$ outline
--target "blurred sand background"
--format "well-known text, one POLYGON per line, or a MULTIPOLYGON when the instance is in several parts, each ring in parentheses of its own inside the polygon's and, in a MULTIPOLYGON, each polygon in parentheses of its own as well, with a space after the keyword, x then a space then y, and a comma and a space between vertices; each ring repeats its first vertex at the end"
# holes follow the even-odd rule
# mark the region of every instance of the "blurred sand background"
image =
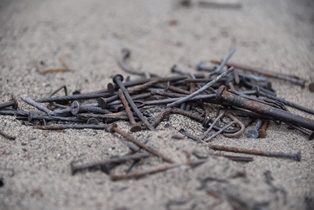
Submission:
MULTIPOLYGON (((133 66, 141 66, 142 70, 165 76, 170 75, 170 68, 175 64, 188 71, 195 72, 195 66, 200 60, 207 61, 213 58, 222 59, 233 46, 238 49, 231 61, 267 68, 278 72, 297 75, 308 80, 307 85, 314 80, 314 2, 303 0, 298 1, 290 0, 241 0, 228 2, 240 4, 241 8, 223 8, 201 7, 196 0, 188 7, 180 6, 177 1, 158 0, 110 1, 93 0, 89 1, 77 0, 52 1, 44 0, 1 0, 0 5, 0 92, 1 102, 9 100, 12 94, 19 99, 22 109, 32 109, 21 101, 19 97, 41 98, 65 84, 71 94, 74 90, 89 92, 105 88, 113 75, 119 73, 126 75, 118 66, 116 62, 122 48, 127 47, 132 50, 131 62, 133 66), (74 71, 65 73, 39 74, 35 64, 43 63, 45 67, 60 67, 59 58, 63 58, 74 71)), ((238 209, 312 209, 314 204, 314 144, 301 133, 271 123, 265 139, 253 140, 243 136, 234 139, 218 136, 213 143, 265 150, 293 152, 302 151, 302 161, 261 157, 254 157, 254 161, 246 164, 234 162, 224 158, 212 158, 205 164, 194 169, 183 167, 139 179, 114 182, 105 174, 100 171, 79 173, 71 177, 70 163, 85 163, 127 153, 128 150, 118 137, 103 131, 85 130, 68 130, 61 132, 36 130, 9 116, 0 116, 0 129, 17 137, 15 141, 10 141, 0 136, 0 177, 4 183, 0 190, 0 209, 167 209, 233 209, 230 202, 234 196, 245 203, 238 209), (269 185, 265 174, 270 173, 273 179, 269 185), (222 193, 217 198, 210 192, 222 193)), ((202 125, 181 116, 171 115, 167 128, 164 121, 155 132, 145 131, 133 134, 151 146, 179 161, 185 158, 183 151, 196 151, 205 156, 213 151, 186 138, 177 140, 171 138, 181 127, 197 135, 202 134, 202 125)), ((271 79, 278 96, 313 109, 313 95, 306 86, 304 89, 286 82, 271 79)), ((159 164, 161 160, 150 158, 132 170, 140 169, 159 164)), ((292 110, 291 111, 313 119, 310 115, 292 110)), ((121 123, 121 128, 127 128, 127 123, 121 123)), ((116 170, 122 172, 124 167, 116 170)))

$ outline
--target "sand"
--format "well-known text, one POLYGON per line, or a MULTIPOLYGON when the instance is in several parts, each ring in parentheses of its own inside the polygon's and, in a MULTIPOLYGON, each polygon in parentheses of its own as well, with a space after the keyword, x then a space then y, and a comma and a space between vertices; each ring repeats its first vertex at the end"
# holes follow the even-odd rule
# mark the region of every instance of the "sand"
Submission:
MULTIPOLYGON (((175 64, 188 71, 195 72, 195 65, 200 61, 208 61, 213 58, 222 59, 233 46, 237 49, 232 61, 294 75, 308 80, 304 89, 286 82, 270 79, 278 96, 313 109, 313 94, 308 90, 307 85, 314 80, 314 30, 313 2, 304 0, 299 1, 285 0, 270 1, 260 0, 256 1, 242 0, 228 2, 240 4, 242 7, 226 8, 199 7, 198 1, 193 1, 190 7, 179 6, 177 1, 150 1, 146 0, 128 1, 73 0, 57 1, 33 0, 29 1, 3 0, 0 4, 0 90, 1 102, 9 100, 12 94, 19 99, 21 109, 33 109, 21 101, 20 97, 42 98, 65 84, 71 94, 76 89, 84 93, 104 89, 116 73, 127 74, 120 69, 116 62, 122 48, 126 47, 132 50, 131 64, 146 71, 164 76, 170 75, 170 68, 175 64), (39 74, 38 68, 60 68, 59 58, 63 58, 74 71, 62 73, 39 74)), ((100 171, 78 173, 72 177, 70 163, 86 163, 128 153, 128 149, 117 136, 103 131, 87 130, 44 131, 35 129, 9 116, 0 116, 0 130, 17 137, 13 142, 0 136, 0 177, 4 184, 0 189, 0 209, 199 209, 314 209, 314 144, 299 132, 287 129, 285 125, 275 125, 272 121, 265 139, 252 140, 243 135, 239 138, 218 137, 212 142, 216 144, 273 151, 292 152, 301 151, 302 161, 254 156, 254 161, 249 163, 238 163, 222 157, 212 157, 204 164, 195 168, 184 166, 136 180, 111 181, 109 176, 100 171)), ((214 151, 187 138, 177 140, 172 138, 182 127, 198 136, 202 133, 202 125, 182 116, 172 115, 169 120, 158 126, 157 131, 145 131, 134 133, 135 137, 179 162, 185 161, 185 151, 206 155, 215 153, 232 154, 214 151)), ((132 170, 140 170, 161 164, 161 160, 153 157, 143 161, 132 170)), ((129 163, 114 170, 116 174, 122 173, 129 163)), ((291 109, 295 113, 314 119, 311 115, 291 109)), ((128 123, 119 123, 122 129, 128 130, 128 123)))

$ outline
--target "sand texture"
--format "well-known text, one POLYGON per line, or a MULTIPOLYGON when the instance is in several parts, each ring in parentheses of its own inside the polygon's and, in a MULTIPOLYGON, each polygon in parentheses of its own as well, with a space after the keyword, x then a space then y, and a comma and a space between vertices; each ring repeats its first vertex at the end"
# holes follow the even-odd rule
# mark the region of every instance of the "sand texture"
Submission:
MULTIPOLYGON (((126 47, 133 51, 129 63, 140 70, 164 76, 171 76, 170 68, 175 64, 189 72, 196 73, 195 67, 198 62, 213 59, 222 59, 234 46, 237 50, 231 61, 268 69, 282 73, 295 75, 307 80, 305 89, 284 81, 269 79, 278 96, 314 110, 314 93, 309 91, 308 84, 314 81, 314 2, 303 0, 256 0, 220 1, 228 5, 221 7, 195 0, 188 6, 182 6, 179 1, 159 0, 110 1, 98 0, 85 1, 81 0, 31 0, 27 1, 1 0, 0 8, 0 102, 8 101, 13 94, 19 101, 21 110, 35 110, 22 101, 21 96, 35 99, 48 96, 59 87, 66 85, 70 94, 77 89, 84 93, 105 89, 115 74, 119 73, 134 79, 139 77, 128 74, 119 68, 117 61, 122 48, 126 47), (38 73, 42 69, 61 67, 60 58, 74 71, 42 74, 38 73)), ((86 163, 107 159, 114 156, 127 154, 129 150, 120 136, 100 130, 76 130, 52 131, 38 130, 12 116, 0 116, 0 130, 17 137, 13 142, 0 136, 0 178, 4 185, 0 187, 0 209, 107 209, 120 210, 151 209, 264 209, 314 209, 314 141, 309 141, 306 135, 294 130, 289 130, 285 124, 277 125, 271 122, 265 139, 252 140, 244 134, 237 138, 228 138, 221 135, 214 139, 212 143, 237 147, 282 152, 301 152, 303 159, 299 162, 295 160, 254 156, 254 161, 247 163, 235 162, 223 157, 210 157, 207 162, 197 167, 182 166, 135 180, 112 181, 109 176, 100 170, 79 172, 72 177, 70 163, 86 163)), ((178 132, 182 128, 198 136, 204 132, 201 124, 181 115, 171 115, 167 121, 163 121, 155 131, 146 130, 134 133, 134 137, 178 162, 186 162, 186 154, 194 152, 206 156, 210 154, 233 154, 226 152, 214 151, 207 146, 188 139, 178 132), (179 135, 183 138, 173 138, 179 135)), ((157 157, 149 157, 138 164, 131 170, 139 171, 163 164, 157 157)), ((113 174, 122 174, 132 162, 128 162, 112 170, 113 174)), ((292 109, 288 109, 292 112, 314 120, 314 116, 292 109)), ((126 132, 129 127, 128 122, 119 122, 118 126, 126 132)), ((163 108, 151 112, 155 117, 163 108)), ((217 0, 204 2, 221 2, 217 0)))

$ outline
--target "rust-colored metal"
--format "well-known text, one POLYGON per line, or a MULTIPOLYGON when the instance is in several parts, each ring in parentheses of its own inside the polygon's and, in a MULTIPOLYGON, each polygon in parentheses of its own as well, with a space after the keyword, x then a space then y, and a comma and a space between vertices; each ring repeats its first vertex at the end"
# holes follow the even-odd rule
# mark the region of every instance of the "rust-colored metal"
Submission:
POLYGON ((47 130, 56 130, 73 129, 97 129, 104 130, 106 127, 103 125, 84 124, 76 124, 78 125, 70 124, 62 124, 58 125, 45 125, 41 126, 39 125, 32 127, 36 129, 47 130))
POLYGON ((295 125, 302 127, 307 128, 313 131, 314 131, 314 121, 310 119, 285 111, 281 109, 275 108, 271 106, 257 102, 258 101, 251 100, 234 94, 228 91, 226 87, 222 85, 217 91, 216 97, 217 101, 229 104, 237 107, 244 108, 257 113, 263 115, 271 117, 276 120, 278 120, 295 125))
POLYGON ((190 91, 186 90, 183 89, 175 86, 170 85, 170 82, 167 82, 167 87, 166 85, 165 91, 171 90, 172 91, 177 93, 186 94, 190 94, 190 91))
POLYGON ((209 145, 210 148, 214 150, 226 151, 230 152, 239 153, 250 154, 264 156, 282 158, 287 158, 294 159, 298 161, 301 161, 301 152, 296 153, 292 153, 276 152, 263 151, 252 149, 248 149, 233 147, 226 146, 220 145, 209 145))
POLYGON ((148 152, 156 156, 169 163, 174 163, 174 161, 168 157, 167 157, 158 151, 147 146, 141 142, 137 140, 131 135, 127 133, 126 133, 117 127, 117 125, 112 125, 114 126, 109 127, 109 129, 107 128, 109 131, 114 133, 115 132, 119 134, 136 145, 148 152))
POLYGON ((264 121, 261 127, 258 132, 259 134, 259 138, 266 138, 267 133, 266 132, 267 129, 270 123, 270 120, 264 120, 264 121))
POLYGON ((122 90, 120 89, 118 90, 119 96, 120 98, 124 107, 130 122, 131 126, 130 130, 132 131, 130 132, 134 132, 141 131, 141 129, 140 125, 137 124, 135 120, 132 112, 130 107, 129 106, 127 99, 126 99, 124 94, 122 90))
POLYGON ((164 117, 171 113, 171 109, 173 108, 167 108, 163 110, 155 119, 152 123, 152 126, 156 128, 160 123, 163 119, 164 117))
POLYGON ((133 110, 136 114, 141 120, 149 130, 154 131, 155 129, 146 118, 139 109, 138 109, 130 95, 128 91, 124 86, 122 82, 123 80, 123 76, 119 74, 118 74, 113 77, 113 79, 114 83, 118 85, 123 92, 125 97, 127 100, 129 104, 132 108, 133 110))

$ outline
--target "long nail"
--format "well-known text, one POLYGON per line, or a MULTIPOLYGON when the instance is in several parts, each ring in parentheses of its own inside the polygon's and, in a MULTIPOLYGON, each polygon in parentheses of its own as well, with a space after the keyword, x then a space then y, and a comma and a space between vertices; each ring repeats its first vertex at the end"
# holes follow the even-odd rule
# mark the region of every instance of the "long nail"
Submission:
POLYGON ((171 90, 172 91, 177 93, 186 94, 190 94, 190 91, 186 90, 183 89, 175 86, 170 85, 170 82, 167 82, 167 87, 166 85, 165 91, 171 90))
POLYGON ((107 127, 103 125, 84 124, 77 125, 71 124, 63 124, 61 125, 56 125, 38 126, 34 126, 35 129, 48 130, 55 130, 72 129, 96 129, 105 130, 107 127))
POLYGON ((217 145, 209 145, 210 148, 214 150, 226 151, 231 152, 249 154, 264 156, 273 157, 283 158, 287 158, 294 159, 298 161, 301 161, 301 152, 296 153, 292 153, 274 152, 263 151, 251 149, 247 149, 232 147, 217 145))
MULTIPOLYGON (((224 157, 231 160, 235 161, 244 162, 250 162, 254 160, 252 157, 238 156, 231 155, 215 154, 209 154, 209 156, 213 156, 224 157)), ((193 152, 191 153, 199 159, 206 159, 209 157, 207 156, 202 156, 196 153, 197 152, 193 152)))
POLYGON ((302 111, 310 114, 314 115, 314 110, 300 105, 290 101, 284 100, 286 99, 279 98, 275 96, 268 94, 259 93, 261 94, 261 95, 266 97, 280 102, 288 106, 302 111))
POLYGON ((19 110, 15 110, 11 109, 10 110, 4 109, 0 109, 0 114, 5 115, 12 115, 22 117, 27 117, 29 113, 28 111, 19 110))
POLYGON ((131 132, 136 132, 141 130, 141 127, 137 124, 135 120, 132 112, 129 106, 125 96, 122 90, 120 89, 118 90, 119 96, 120 98, 124 107, 130 122, 131 126, 131 132))
POLYGON ((97 99, 97 101, 100 107, 103 108, 107 108, 108 104, 109 103, 118 99, 120 97, 117 95, 113 95, 113 96, 106 98, 101 97, 97 99))
MULTIPOLYGON (((52 116, 42 115, 34 114, 31 112, 27 115, 29 116, 25 119, 28 120, 30 122, 34 120, 40 120, 57 121, 63 121, 72 122, 81 123, 85 123, 85 120, 78 119, 77 117, 70 117, 56 116, 50 115, 52 116)), ((20 119, 22 119, 21 117, 20 119)))
POLYGON ((162 91, 156 90, 152 90, 150 91, 152 95, 158 95, 170 97, 172 98, 185 96, 186 94, 177 93, 169 92, 162 91))
POLYGON ((129 104, 138 117, 142 120, 142 122, 146 125, 148 129, 154 131, 155 129, 147 120, 143 115, 139 109, 137 107, 129 94, 129 93, 124 86, 122 82, 123 80, 123 76, 118 74, 119 75, 114 76, 113 80, 120 88, 123 92, 125 96, 128 101, 129 104))
POLYGON ((283 110, 281 109, 275 108, 268 105, 257 102, 231 93, 231 92, 227 91, 225 86, 221 86, 217 91, 217 95, 216 97, 217 101, 222 102, 238 107, 247 109, 257 113, 263 115, 271 117, 276 120, 278 120, 299 126, 307 128, 313 131, 314 131, 314 121, 310 119, 297 115, 291 113, 283 110))
MULTIPOLYGON (((175 101, 182 99, 180 98, 169 98, 165 99, 155 100, 145 101, 141 102, 144 106, 157 105, 165 104, 173 102, 177 102, 175 101)), ((202 94, 189 99, 186 101, 198 101, 203 100, 203 101, 207 100, 211 100, 215 98, 216 94, 202 94)))
POLYGON ((36 108, 41 111, 45 112, 46 114, 51 115, 52 113, 52 111, 38 103, 33 100, 29 98, 21 97, 22 100, 28 104, 36 108))
POLYGON ((18 104, 17 100, 13 97, 11 100, 0 104, 0 109, 1 109, 12 106, 15 110, 16 109, 18 108, 18 104))
MULTIPOLYGON (((119 105, 123 102, 120 100, 116 100, 119 98, 118 94, 108 98, 101 98, 97 99, 98 103, 99 106, 104 109, 114 105, 119 105)), ((149 93, 145 93, 133 95, 131 96, 132 100, 135 100, 147 98, 151 96, 152 95, 149 91, 149 93)))
POLYGON ((174 163, 175 162, 171 159, 167 157, 158 151, 147 146, 141 142, 137 140, 131 135, 126 133, 120 129, 115 125, 112 126, 108 128, 107 126, 107 130, 114 133, 115 132, 119 134, 136 145, 148 152, 160 158, 165 161, 170 163, 174 163))
POLYGON ((112 96, 112 94, 107 92, 103 92, 105 93, 97 93, 89 94, 91 93, 84 94, 80 94, 68 96, 60 96, 45 98, 38 99, 35 101, 39 103, 52 102, 64 102, 77 100, 81 100, 96 99, 101 97, 105 97, 112 96))
POLYGON ((105 120, 128 120, 128 117, 124 114, 125 115, 119 114, 100 114, 86 113, 82 113, 75 116, 81 119, 86 119, 86 120, 90 118, 93 118, 105 120))
POLYGON ((310 131, 304 128, 300 127, 290 124, 288 124, 290 128, 291 127, 301 132, 306 135, 307 135, 309 140, 313 140, 314 136, 314 131, 310 131))
POLYGON ((143 91, 154 85, 155 85, 159 83, 175 81, 182 80, 187 78, 187 76, 177 76, 173 77, 160 77, 152 79, 151 79, 147 82, 143 84, 135 86, 129 89, 129 93, 135 93, 143 91))

